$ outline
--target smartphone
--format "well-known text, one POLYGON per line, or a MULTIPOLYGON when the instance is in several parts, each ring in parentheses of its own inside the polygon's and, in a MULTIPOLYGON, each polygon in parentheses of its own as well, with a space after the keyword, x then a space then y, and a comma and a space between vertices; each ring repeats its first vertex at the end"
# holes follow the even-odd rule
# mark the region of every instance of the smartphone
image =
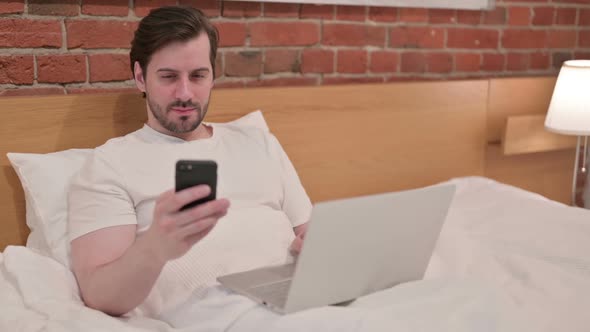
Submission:
POLYGON ((175 191, 177 192, 184 189, 203 184, 207 185, 212 189, 208 196, 185 205, 179 210, 184 210, 212 200, 216 199, 217 171, 217 163, 212 160, 180 160, 176 162, 175 177, 175 191))

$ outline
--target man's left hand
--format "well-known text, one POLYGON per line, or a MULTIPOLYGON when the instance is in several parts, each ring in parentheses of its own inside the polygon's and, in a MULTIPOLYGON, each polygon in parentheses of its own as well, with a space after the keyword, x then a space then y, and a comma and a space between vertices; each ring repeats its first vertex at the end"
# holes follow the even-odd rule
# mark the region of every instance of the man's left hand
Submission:
POLYGON ((293 241, 290 246, 290 252, 293 256, 297 257, 300 253, 301 252, 307 228, 307 224, 303 224, 301 225, 294 228, 294 229, 296 237, 293 241))

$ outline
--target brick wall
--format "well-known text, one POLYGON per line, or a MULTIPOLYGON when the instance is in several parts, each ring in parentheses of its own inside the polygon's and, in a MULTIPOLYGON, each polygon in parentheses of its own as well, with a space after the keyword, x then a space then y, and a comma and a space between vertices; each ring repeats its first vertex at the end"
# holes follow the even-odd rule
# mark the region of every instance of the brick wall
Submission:
POLYGON ((590 0, 498 0, 496 10, 489 11, 442 10, 239 2, 203 0, 0 0, 0 95, 85 93, 108 90, 128 89, 133 86, 128 63, 128 49, 132 34, 140 18, 159 5, 180 3, 200 7, 211 17, 221 33, 221 46, 218 59, 218 86, 229 87, 276 85, 312 85, 357 82, 385 82, 403 80, 444 79, 501 76, 554 75, 564 60, 575 58, 590 58, 590 0))

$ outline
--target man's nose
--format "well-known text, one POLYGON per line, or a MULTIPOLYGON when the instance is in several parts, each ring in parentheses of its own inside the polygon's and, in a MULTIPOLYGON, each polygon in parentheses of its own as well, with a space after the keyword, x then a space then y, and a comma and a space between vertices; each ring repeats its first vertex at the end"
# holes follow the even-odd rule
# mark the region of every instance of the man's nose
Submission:
POLYGON ((186 78, 182 78, 178 80, 176 89, 176 93, 175 98, 178 100, 189 100, 193 99, 193 95, 191 90, 190 81, 186 78))

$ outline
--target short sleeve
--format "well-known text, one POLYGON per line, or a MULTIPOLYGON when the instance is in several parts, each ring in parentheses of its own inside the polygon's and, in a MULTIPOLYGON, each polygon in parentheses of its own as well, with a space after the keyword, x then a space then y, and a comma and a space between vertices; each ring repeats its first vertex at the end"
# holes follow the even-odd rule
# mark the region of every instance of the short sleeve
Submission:
POLYGON ((113 226, 137 224, 137 220, 133 201, 125 189, 123 178, 115 169, 103 151, 97 148, 72 182, 68 194, 68 230, 70 241, 88 233, 101 229, 113 226))
POLYGON ((293 165, 277 139, 274 135, 269 134, 271 149, 274 157, 278 160, 283 190, 283 194, 282 209, 289 219, 293 227, 295 227, 308 222, 311 216, 312 204, 305 190, 293 165))

